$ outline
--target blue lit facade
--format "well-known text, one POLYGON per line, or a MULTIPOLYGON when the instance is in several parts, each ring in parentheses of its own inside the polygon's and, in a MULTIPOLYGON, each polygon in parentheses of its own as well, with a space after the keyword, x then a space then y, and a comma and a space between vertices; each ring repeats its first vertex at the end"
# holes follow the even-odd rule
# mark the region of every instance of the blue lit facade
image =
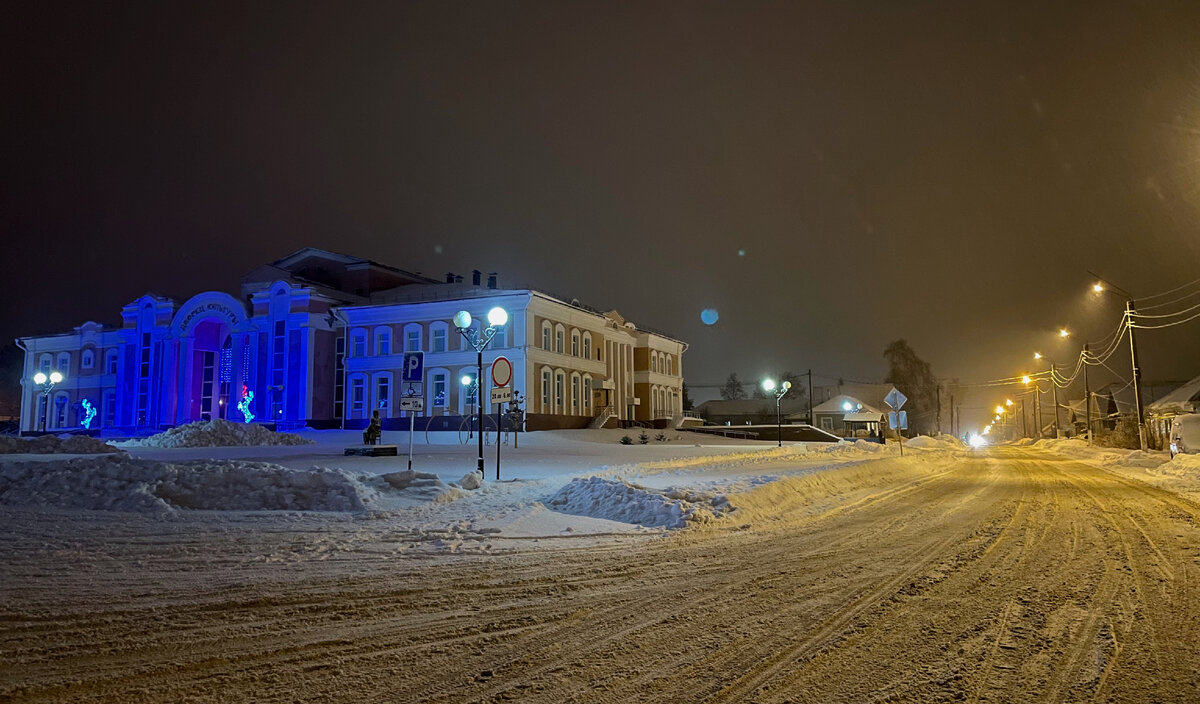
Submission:
MULTIPOLYGON (((469 285, 453 275, 440 281, 354 257, 308 248, 250 272, 243 280, 240 298, 224 292, 204 292, 181 304, 149 293, 123 307, 119 328, 88 322, 69 333, 18 339, 26 353, 21 416, 21 431, 36 431, 45 413, 49 432, 82 428, 89 404, 96 412, 91 427, 109 435, 143 434, 189 422, 219 418, 242 422, 248 417, 283 428, 363 428, 374 410, 380 410, 386 428, 407 428, 407 417, 397 408, 400 394, 419 393, 427 400, 417 426, 439 417, 441 426, 452 426, 454 418, 474 412, 474 397, 460 386, 461 374, 474 374, 475 353, 461 341, 450 319, 464 308, 479 322, 495 304, 509 311, 510 321, 485 353, 485 365, 503 353, 514 365, 513 386, 529 397, 527 415, 529 428, 585 427, 603 413, 618 419, 662 420, 679 415, 682 380, 679 359, 687 345, 667 336, 637 329, 614 312, 602 313, 533 290, 498 290, 493 274, 485 286, 478 273, 469 285), (405 350, 425 351, 425 377, 420 384, 401 385, 401 367, 405 350), (45 398, 31 379, 37 371, 61 371, 66 378, 45 398), (634 370, 637 360, 653 360, 655 370, 634 370)), ((487 399, 488 378, 480 392, 487 399)))

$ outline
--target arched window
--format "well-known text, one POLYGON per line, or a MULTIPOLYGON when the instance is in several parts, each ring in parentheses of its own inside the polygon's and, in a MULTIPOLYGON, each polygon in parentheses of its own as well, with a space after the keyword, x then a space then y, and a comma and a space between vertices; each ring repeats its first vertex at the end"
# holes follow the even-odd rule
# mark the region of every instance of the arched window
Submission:
POLYGON ((565 372, 558 368, 555 372, 555 413, 565 413, 565 391, 566 379, 565 372))
POLYGON ((444 414, 449 405, 450 395, 449 385, 450 381, 450 375, 448 370, 444 368, 435 368, 426 370, 426 375, 429 380, 426 399, 427 415, 435 415, 444 414))
POLYGON ((81 369, 94 369, 95 354, 94 350, 90 348, 82 350, 81 355, 81 369))
POLYGON ((658 358, 657 353, 651 351, 650 358, 650 369, 653 373, 658 371, 658 358))
POLYGON ((102 395, 101 423, 102 427, 111 428, 115 426, 116 410, 116 394, 114 390, 105 390, 102 395))
POLYGON ((670 375, 674 375, 674 361, 673 356, 667 354, 666 358, 667 368, 666 373, 670 375))
POLYGON ((44 373, 48 374, 52 370, 53 362, 53 358, 51 354, 42 354, 39 359, 39 370, 44 373))
POLYGON ((352 330, 350 335, 351 341, 351 352, 350 356, 353 358, 359 358, 367 356, 367 334, 365 329, 357 328, 352 330))
POLYGON ((392 373, 388 372, 375 374, 374 381, 374 393, 372 403, 372 410, 379 409, 381 418, 387 418, 391 416, 391 409, 392 373))
POLYGON ((582 407, 584 415, 592 415, 592 403, 593 381, 591 375, 585 374, 582 379, 582 407))
POLYGON ((422 326, 418 323, 409 323, 404 326, 404 351, 411 352, 422 351, 422 326))
POLYGON ((391 354, 391 328, 387 326, 382 326, 375 329, 374 352, 376 356, 387 356, 391 354))
POLYGON ((541 409, 543 413, 553 413, 552 398, 552 370, 548 367, 543 367, 541 371, 541 409))
POLYGON ((548 351, 552 351, 551 334, 551 323, 548 321, 543 321, 542 326, 542 349, 548 351))
POLYGON ((54 396, 53 415, 54 421, 52 426, 59 429, 68 427, 68 418, 69 396, 67 392, 59 391, 54 396))
POLYGON ((70 363, 71 355, 67 352, 61 352, 58 356, 56 369, 66 376, 70 373, 70 363))
POLYGON ((363 419, 368 418, 367 407, 366 377, 361 374, 355 374, 350 377, 349 382, 349 419, 363 419))
POLYGON ((580 335, 578 330, 572 328, 571 333, 571 355, 576 357, 580 356, 580 335))
POLYGON ((105 374, 116 374, 118 366, 118 350, 114 348, 105 351, 105 374))
POLYGON ((449 348, 449 325, 443 321, 436 321, 430 324, 431 344, 431 352, 446 352, 449 348))
POLYGON ((555 326, 555 351, 560 354, 565 354, 565 335, 566 333, 565 326, 559 324, 555 326))
POLYGON ((577 373, 571 373, 571 388, 570 411, 570 415, 580 415, 581 401, 581 376, 577 373))
POLYGON ((582 356, 588 359, 592 359, 592 340, 590 332, 584 332, 582 338, 582 356))
POLYGON ((474 414, 477 410, 477 398, 479 398, 478 374, 477 367, 464 367, 455 378, 455 382, 459 389, 459 411, 461 415, 474 414), (469 384, 462 384, 464 378, 471 379, 469 384))

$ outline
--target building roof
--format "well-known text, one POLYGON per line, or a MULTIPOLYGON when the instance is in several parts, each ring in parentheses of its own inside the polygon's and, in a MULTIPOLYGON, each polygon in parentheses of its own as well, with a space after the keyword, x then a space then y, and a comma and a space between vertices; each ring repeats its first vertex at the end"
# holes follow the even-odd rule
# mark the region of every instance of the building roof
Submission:
POLYGON ((1200 375, 1146 406, 1147 411, 1156 415, 1172 415, 1196 412, 1200 407, 1200 375))
POLYGON ((840 394, 820 404, 813 409, 814 415, 818 413, 835 414, 846 414, 847 412, 844 407, 844 403, 850 403, 852 408, 851 413, 866 412, 881 415, 885 412, 867 401, 847 394, 840 394), (861 409, 857 407, 861 404, 861 409))
MULTIPOLYGON (((718 400, 706 401, 695 407, 694 411, 703 416, 725 416, 775 414, 775 404, 773 398, 752 398, 754 399, 718 400)), ((780 402, 779 409, 782 415, 803 412, 806 417, 808 406, 806 399, 793 400, 785 399, 780 402)))

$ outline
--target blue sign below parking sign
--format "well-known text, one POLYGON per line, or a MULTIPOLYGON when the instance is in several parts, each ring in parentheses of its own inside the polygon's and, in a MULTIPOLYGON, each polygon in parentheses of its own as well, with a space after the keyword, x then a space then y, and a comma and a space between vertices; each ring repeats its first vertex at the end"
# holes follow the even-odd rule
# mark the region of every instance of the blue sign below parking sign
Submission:
POLYGON ((423 382, 423 352, 405 352, 403 358, 402 382, 423 382))

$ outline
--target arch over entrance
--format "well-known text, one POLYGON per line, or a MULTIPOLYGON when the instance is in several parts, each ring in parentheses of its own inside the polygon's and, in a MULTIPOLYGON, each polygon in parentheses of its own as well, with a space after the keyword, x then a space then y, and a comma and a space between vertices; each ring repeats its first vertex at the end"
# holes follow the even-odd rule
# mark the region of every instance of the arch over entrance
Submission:
POLYGON ((175 373, 174 386, 177 390, 174 421, 181 423, 218 418, 236 418, 236 407, 242 383, 246 376, 250 339, 245 305, 228 294, 220 292, 206 292, 189 299, 178 311, 172 320, 170 337, 175 345, 175 373))

